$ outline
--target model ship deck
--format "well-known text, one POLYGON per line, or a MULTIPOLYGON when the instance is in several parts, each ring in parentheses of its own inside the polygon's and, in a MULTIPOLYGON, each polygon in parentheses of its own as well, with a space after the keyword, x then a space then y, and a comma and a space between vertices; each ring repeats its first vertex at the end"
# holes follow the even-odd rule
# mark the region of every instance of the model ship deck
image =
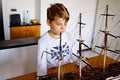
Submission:
MULTIPOLYGON (((82 76, 80 79, 79 74, 79 66, 74 63, 68 64, 65 65, 61 67, 61 80, 106 80, 106 78, 113 76, 113 77, 116 76, 120 75, 120 62, 118 62, 115 60, 109 57, 107 57, 106 67, 107 68, 103 69, 103 57, 105 56, 101 55, 98 55, 100 56, 93 57, 88 59, 88 61, 93 67, 94 65, 94 68, 90 68, 89 66, 84 67, 82 70, 82 76), (97 62, 96 58, 97 59, 101 59, 101 61, 97 62)), ((50 68, 52 69, 48 69, 48 75, 42 76, 40 76, 40 80, 49 80, 47 79, 52 80, 57 80, 57 68, 50 68)))

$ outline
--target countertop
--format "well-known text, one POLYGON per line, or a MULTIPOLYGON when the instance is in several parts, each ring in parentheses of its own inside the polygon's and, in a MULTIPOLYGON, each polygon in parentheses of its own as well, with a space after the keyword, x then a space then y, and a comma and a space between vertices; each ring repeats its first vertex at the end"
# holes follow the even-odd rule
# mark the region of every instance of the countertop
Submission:
POLYGON ((41 37, 32 37, 28 38, 24 38, 18 39, 8 40, 0 41, 0 50, 5 49, 14 48, 28 46, 33 45, 37 45, 38 43, 38 39, 41 37))

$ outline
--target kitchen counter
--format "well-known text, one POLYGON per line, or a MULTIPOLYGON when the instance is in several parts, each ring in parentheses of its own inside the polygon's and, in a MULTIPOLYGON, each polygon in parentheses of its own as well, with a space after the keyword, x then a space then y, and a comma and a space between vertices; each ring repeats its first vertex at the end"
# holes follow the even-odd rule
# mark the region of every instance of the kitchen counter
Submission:
POLYGON ((38 39, 41 37, 32 37, 28 38, 24 38, 18 39, 8 40, 0 41, 0 50, 5 49, 14 48, 28 46, 33 45, 37 45, 38 43, 38 39))

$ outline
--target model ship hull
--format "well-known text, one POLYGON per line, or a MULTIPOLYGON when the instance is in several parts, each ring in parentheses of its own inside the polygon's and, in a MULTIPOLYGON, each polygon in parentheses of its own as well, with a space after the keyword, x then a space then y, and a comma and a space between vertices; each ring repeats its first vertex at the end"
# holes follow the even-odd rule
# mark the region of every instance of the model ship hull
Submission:
MULTIPOLYGON (((120 75, 120 62, 118 62, 115 60, 109 57, 107 57, 106 67, 107 68, 103 69, 103 55, 98 55, 100 56, 93 57, 88 59, 88 62, 93 66, 95 67, 93 68, 88 67, 90 66, 85 66, 82 70, 82 76, 80 79, 79 74, 79 67, 78 65, 74 63, 70 63, 62 66, 61 69, 61 80, 106 80, 106 78, 108 78, 112 76, 114 77, 120 75), (102 59, 98 61, 97 59, 102 59)), ((48 75, 42 76, 41 75, 40 80, 57 80, 57 68, 52 68, 48 69, 48 75)))

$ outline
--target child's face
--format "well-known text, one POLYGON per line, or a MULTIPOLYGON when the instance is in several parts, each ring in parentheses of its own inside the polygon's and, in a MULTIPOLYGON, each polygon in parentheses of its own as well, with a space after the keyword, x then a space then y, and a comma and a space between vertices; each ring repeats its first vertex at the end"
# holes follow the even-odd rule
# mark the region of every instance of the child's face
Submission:
POLYGON ((65 19, 59 17, 55 17, 55 19, 54 20, 50 22, 51 21, 47 20, 48 25, 50 26, 50 30, 52 33, 52 34, 56 35, 60 35, 60 33, 62 33, 66 30, 67 22, 65 19))

